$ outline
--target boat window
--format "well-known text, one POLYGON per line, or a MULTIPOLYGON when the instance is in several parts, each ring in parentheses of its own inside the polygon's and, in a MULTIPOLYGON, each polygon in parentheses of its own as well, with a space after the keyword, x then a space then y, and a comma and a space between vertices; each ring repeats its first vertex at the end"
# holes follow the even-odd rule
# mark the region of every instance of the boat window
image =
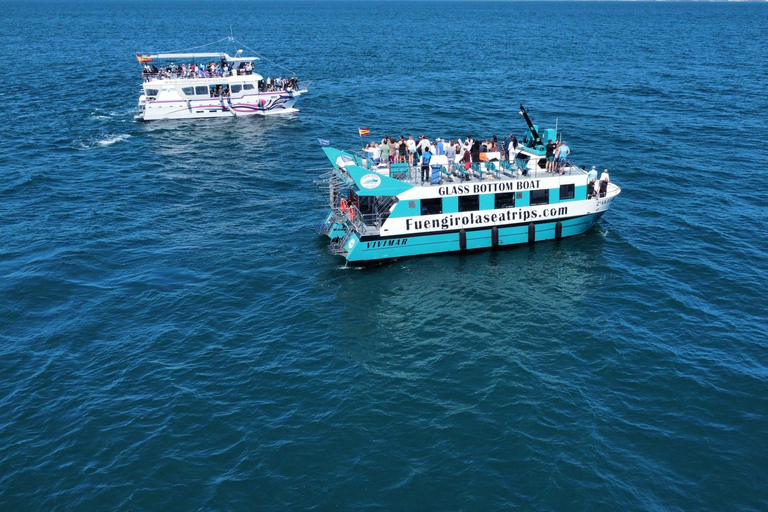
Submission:
POLYGON ((432 199, 421 199, 421 215, 433 215, 442 213, 442 198, 436 198, 432 199))
POLYGON ((530 193, 530 204, 533 205, 549 204, 549 189, 544 189, 542 190, 532 190, 530 193))
POLYGON ((569 199, 573 199, 575 196, 575 184, 570 184, 566 185, 560 185, 560 200, 569 199))
POLYGON ((209 91, 207 86, 196 86, 195 89, 195 93, 198 95, 208 95, 209 91))
POLYGON ((238 84, 234 85, 232 85, 230 91, 231 89, 231 93, 240 93, 242 89, 242 86, 238 84))
POLYGON ((244 84, 244 89, 247 90, 252 90, 254 89, 254 85, 252 84, 244 84))
POLYGON ((515 192, 510 192, 508 193, 497 193, 495 196, 495 209, 513 208, 515 205, 515 192))
POLYGON ((159 90, 157 89, 146 89, 146 95, 149 96, 157 96, 159 92, 159 90))
POLYGON ((458 200, 459 204, 458 211, 461 212, 471 211, 475 211, 479 210, 479 195, 470 195, 466 196, 459 196, 458 200))
POLYGON ((194 95, 194 88, 192 87, 183 87, 182 90, 185 95, 194 95))

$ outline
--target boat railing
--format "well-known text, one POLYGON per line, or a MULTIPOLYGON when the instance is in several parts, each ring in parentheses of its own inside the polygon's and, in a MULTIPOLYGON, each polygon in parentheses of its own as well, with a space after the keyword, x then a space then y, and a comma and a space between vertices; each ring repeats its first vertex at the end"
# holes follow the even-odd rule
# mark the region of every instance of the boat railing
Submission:
POLYGON ((333 210, 331 210, 326 217, 325 221, 321 224, 316 226, 316 230, 318 234, 329 233, 335 224, 341 220, 337 212, 333 210))
MULTIPOLYGON (((547 173, 545 168, 539 168, 537 163, 530 167, 523 161, 518 159, 512 160, 500 160, 472 162, 469 169, 465 169, 463 163, 455 163, 451 166, 442 164, 441 177, 440 182, 470 181, 474 180, 481 181, 496 179, 520 179, 543 178, 556 176, 561 169, 563 175, 571 175, 583 170, 569 161, 559 164, 557 172, 547 173)), ((430 180, 422 181, 421 164, 411 165, 404 163, 391 163, 386 165, 376 164, 366 155, 355 154, 356 161, 359 166, 374 172, 388 174, 392 178, 415 185, 427 184, 430 180)))
POLYGON ((380 229, 383 223, 386 219, 388 217, 388 213, 385 215, 381 213, 369 213, 365 214, 362 214, 362 222, 364 226, 364 231, 367 231, 368 226, 375 228, 376 230, 380 229))
MULTIPOLYGON (((155 72, 142 72, 142 77, 144 82, 150 82, 154 80, 195 80, 215 78, 224 78, 253 75, 253 72, 249 72, 234 70, 225 72, 218 72, 212 73, 206 70, 189 73, 161 71, 155 72)), ((311 82, 301 83, 297 81, 285 80, 281 86, 275 85, 274 78, 268 85, 266 82, 270 77, 264 77, 262 86, 259 92, 279 92, 281 91, 290 92, 308 89, 311 82)))
POLYGON ((366 230, 366 223, 363 215, 357 207, 357 206, 351 203, 346 206, 346 212, 340 212, 346 214, 346 218, 348 219, 350 224, 354 231, 360 234, 364 233, 366 230))
POLYGON ((153 79, 189 79, 214 78, 218 78, 236 76, 243 76, 252 75, 254 72, 239 72, 235 70, 225 72, 211 73, 207 71, 200 71, 187 73, 179 72, 158 71, 158 72, 142 72, 143 81, 149 81, 153 79))
POLYGON ((621 192, 621 188, 613 183, 608 183, 607 189, 605 194, 600 196, 603 197, 607 197, 609 198, 614 197, 620 194, 621 192))

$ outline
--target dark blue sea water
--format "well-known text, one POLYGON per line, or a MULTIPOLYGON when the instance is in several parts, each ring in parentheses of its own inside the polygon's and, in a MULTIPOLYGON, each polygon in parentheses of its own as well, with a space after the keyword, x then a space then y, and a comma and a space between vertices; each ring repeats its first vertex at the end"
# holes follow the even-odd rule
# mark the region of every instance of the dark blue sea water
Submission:
POLYGON ((502 510, 763 511, 768 509, 768 299, 767 258, 768 4, 517 2, 117 2, 5 2, 0 15, 0 44, 3 50, 0 230, 0 510, 502 510), (371 140, 387 134, 482 137, 524 132, 517 108, 522 100, 540 126, 559 124, 577 162, 607 169, 624 191, 594 230, 573 239, 504 251, 407 259, 365 270, 345 268, 310 228, 325 215, 310 178, 326 165, 316 137, 345 149, 360 148, 357 127, 371 128, 371 140), (296 117, 137 124, 132 118, 141 79, 134 53, 186 48, 226 37, 231 27, 237 38, 312 84, 296 117))

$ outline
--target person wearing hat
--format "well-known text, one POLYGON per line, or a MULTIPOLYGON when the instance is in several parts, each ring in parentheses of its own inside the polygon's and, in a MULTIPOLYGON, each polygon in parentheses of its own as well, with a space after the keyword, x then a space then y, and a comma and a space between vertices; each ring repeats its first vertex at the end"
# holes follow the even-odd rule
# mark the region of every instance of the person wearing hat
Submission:
POLYGON ((444 153, 444 146, 443 142, 441 138, 437 138, 436 141, 435 150, 435 154, 438 155, 443 155, 444 153))

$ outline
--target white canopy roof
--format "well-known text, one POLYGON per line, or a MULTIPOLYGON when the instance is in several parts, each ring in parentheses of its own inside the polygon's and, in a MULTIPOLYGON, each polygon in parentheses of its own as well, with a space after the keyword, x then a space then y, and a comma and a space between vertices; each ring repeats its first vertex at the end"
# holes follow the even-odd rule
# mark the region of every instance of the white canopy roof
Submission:
POLYGON ((205 58, 214 58, 219 59, 224 58, 228 61, 232 62, 239 61, 253 61, 258 60, 258 57, 243 57, 238 55, 232 57, 225 53, 208 53, 204 52, 202 53, 169 53, 147 54, 136 54, 142 57, 156 59, 175 59, 179 60, 205 58))

